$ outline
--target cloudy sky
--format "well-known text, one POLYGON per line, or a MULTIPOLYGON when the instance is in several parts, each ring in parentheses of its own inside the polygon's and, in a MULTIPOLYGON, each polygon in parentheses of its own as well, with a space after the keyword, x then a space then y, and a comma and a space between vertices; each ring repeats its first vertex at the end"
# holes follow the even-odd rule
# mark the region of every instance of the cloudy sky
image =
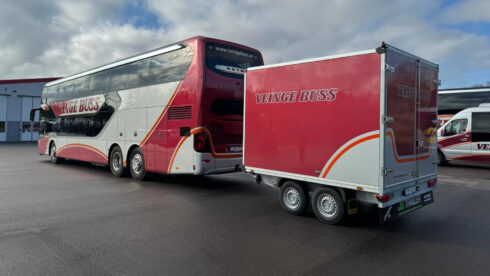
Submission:
POLYGON ((361 0, 346 1, 336 0, 218 0, 214 1, 204 0, 56 0, 2 0, 0 12, 0 79, 65 76, 121 58, 197 35, 209 36, 241 43, 261 50, 266 64, 374 48, 384 41, 439 64, 443 87, 462 87, 480 84, 485 85, 490 81, 490 0, 445 1, 441 0, 427 1, 417 0, 413 1, 361 0))

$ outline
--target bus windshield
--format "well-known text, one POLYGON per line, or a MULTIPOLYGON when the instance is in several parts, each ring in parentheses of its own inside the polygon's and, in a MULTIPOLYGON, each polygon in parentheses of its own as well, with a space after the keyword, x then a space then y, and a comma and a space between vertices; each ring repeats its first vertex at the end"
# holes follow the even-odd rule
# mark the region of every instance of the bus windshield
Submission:
POLYGON ((245 69, 249 67, 257 66, 261 65, 261 60, 259 54, 248 50, 228 45, 221 44, 217 43, 209 42, 206 45, 206 64, 207 68, 217 73, 228 77, 232 77, 243 78, 243 75, 239 74, 231 73, 218 69, 223 66, 229 66, 242 69, 245 69))

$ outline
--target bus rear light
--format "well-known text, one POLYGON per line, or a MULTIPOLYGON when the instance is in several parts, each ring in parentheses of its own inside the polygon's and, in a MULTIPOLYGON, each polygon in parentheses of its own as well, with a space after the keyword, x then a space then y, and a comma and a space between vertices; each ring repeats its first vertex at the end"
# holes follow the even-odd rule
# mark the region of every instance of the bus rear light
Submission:
POLYGON ((202 133, 196 133, 194 136, 194 147, 195 151, 200 152, 210 152, 210 145, 209 140, 206 134, 202 133))
POLYGON ((205 163, 206 163, 206 164, 211 162, 211 160, 206 159, 202 161, 205 163))
POLYGON ((376 195, 376 197, 381 203, 385 203, 389 201, 390 200, 390 196, 389 194, 385 194, 383 195, 376 195))
POLYGON ((436 181, 434 178, 433 180, 429 180, 428 182, 428 186, 429 188, 434 186, 436 182, 436 181))

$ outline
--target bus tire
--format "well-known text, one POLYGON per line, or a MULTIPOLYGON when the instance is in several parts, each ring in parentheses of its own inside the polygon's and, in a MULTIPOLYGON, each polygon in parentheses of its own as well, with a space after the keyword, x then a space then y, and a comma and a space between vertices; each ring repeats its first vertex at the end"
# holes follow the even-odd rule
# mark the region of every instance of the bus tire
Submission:
POLYGON ((345 206, 343 201, 341 197, 338 192, 331 188, 326 187, 317 189, 314 193, 311 202, 313 211, 319 221, 329 224, 336 224, 340 222, 343 218, 345 214, 345 206))
POLYGON ((51 162, 54 164, 58 164, 62 161, 60 157, 57 156, 56 152, 57 150, 55 142, 52 142, 50 145, 49 153, 51 162))
POLYGON ((130 157, 128 166, 129 166, 130 171, 131 175, 135 180, 139 180, 140 181, 144 180, 146 174, 145 163, 143 153, 141 149, 139 148, 135 148, 132 152, 130 157))
POLYGON ((280 203, 283 209, 289 213, 297 216, 303 214, 308 206, 308 199, 307 195, 301 185, 293 181, 287 181, 281 186, 280 193, 280 203))
POLYGON ((123 157, 122 152, 119 146, 116 146, 111 150, 109 164, 111 172, 114 176, 119 177, 123 176, 124 172, 123 157))

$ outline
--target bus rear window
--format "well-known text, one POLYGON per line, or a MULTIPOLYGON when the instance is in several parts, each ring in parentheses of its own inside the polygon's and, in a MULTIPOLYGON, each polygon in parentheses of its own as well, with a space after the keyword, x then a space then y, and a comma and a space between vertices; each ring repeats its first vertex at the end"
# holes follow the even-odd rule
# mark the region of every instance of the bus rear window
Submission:
POLYGON ((210 42, 206 44, 206 64, 207 68, 217 73, 230 77, 243 78, 243 75, 236 74, 224 72, 222 70, 218 70, 215 66, 229 66, 244 69, 251 67, 262 65, 259 53, 232 46, 216 43, 212 43, 210 42))
POLYGON ((236 115, 243 116, 243 100, 231 99, 217 99, 215 100, 214 100, 211 106, 210 111, 212 114, 220 116, 232 115, 236 115))

